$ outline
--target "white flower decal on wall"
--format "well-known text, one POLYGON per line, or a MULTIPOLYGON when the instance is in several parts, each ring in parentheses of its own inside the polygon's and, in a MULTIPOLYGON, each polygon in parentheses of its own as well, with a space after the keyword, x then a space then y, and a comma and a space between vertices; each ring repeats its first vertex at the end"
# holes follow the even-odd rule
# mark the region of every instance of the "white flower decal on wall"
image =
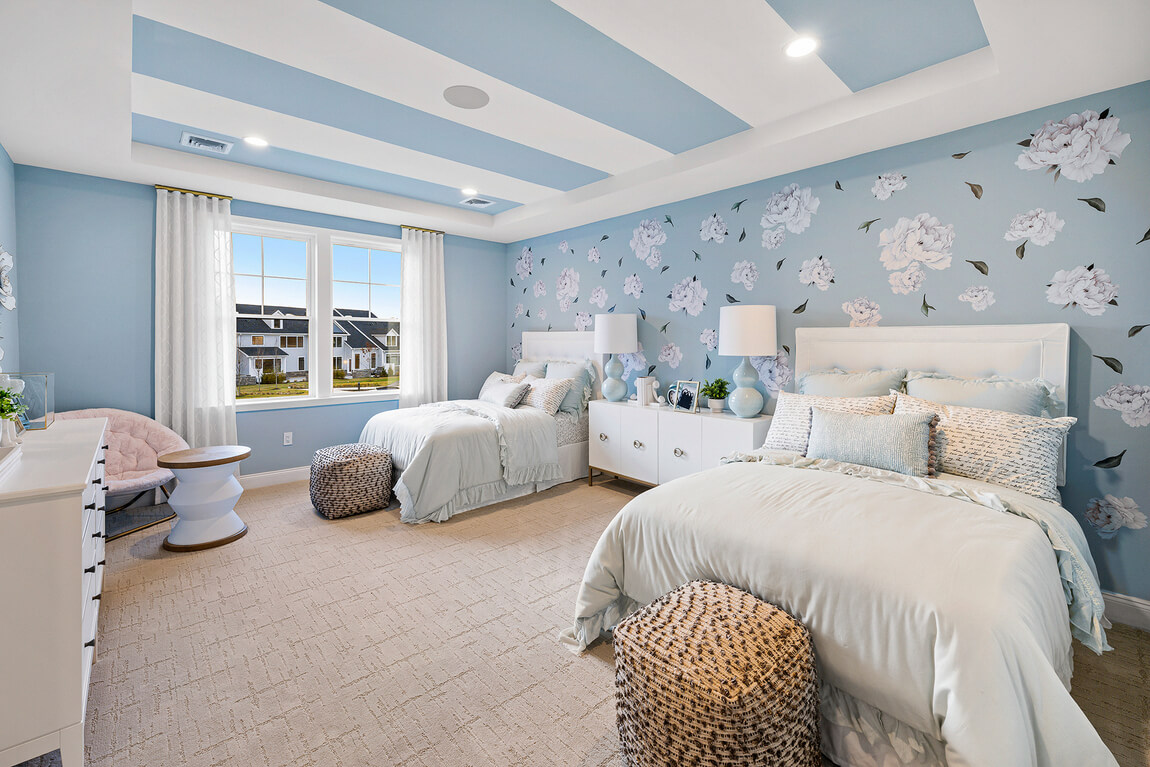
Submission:
POLYGON ((640 277, 636 273, 625 278, 624 283, 624 294, 632 296, 636 299, 640 298, 643 292, 643 283, 640 277))
POLYGON ((873 195, 880 200, 886 200, 890 198, 893 192, 903 190, 907 188, 906 176, 900 173, 894 172, 888 172, 878 176, 871 190, 873 195))
POLYGON ((546 296, 547 292, 546 287, 544 282, 540 279, 534 283, 533 291, 534 297, 538 298, 541 297, 546 296))
POLYGON ((982 312, 991 305, 995 303, 994 293, 986 286, 971 286, 958 296, 958 301, 969 303, 974 311, 982 312))
POLYGON ((862 297, 843 303, 841 308, 850 318, 850 327, 868 327, 877 325, 882 318, 878 304, 865 297, 862 297))
POLYGON ((925 273, 917 262, 911 262, 907 269, 889 274, 889 281, 893 294, 908 294, 920 290, 925 280, 925 273))
POLYGON ((771 250, 779 248, 785 240, 785 230, 781 225, 772 229, 764 229, 762 236, 762 247, 771 250))
POLYGON ((669 310, 673 312, 681 309, 691 316, 698 316, 704 308, 708 292, 702 285, 696 276, 684 279, 675 285, 669 295, 669 310))
POLYGON ((1053 211, 1047 211, 1041 208, 1037 208, 1014 216, 1004 237, 1005 241, 1015 241, 1026 240, 1037 246, 1044 246, 1052 242, 1055 238, 1056 234, 1062 230, 1065 222, 1053 211))
POLYGON ((1049 303, 1060 304, 1064 307, 1077 306, 1088 315, 1099 316, 1105 312, 1108 305, 1116 305, 1118 289, 1104 270, 1091 267, 1078 266, 1069 271, 1060 270, 1055 273, 1046 293, 1049 303))
POLYGON ((559 300, 559 307, 560 311, 564 313, 568 311, 571 307, 572 303, 572 299, 565 296, 559 300))
POLYGON ((574 321, 574 326, 577 331, 587 331, 592 325, 592 318, 590 312, 577 312, 574 321))
POLYGON ((1150 386, 1134 385, 1120 383, 1110 387, 1103 395, 1095 397, 1094 404, 1100 408, 1118 411, 1126 424, 1132 427, 1142 427, 1150 425, 1150 386))
POLYGON ((0 247, 0 306, 10 311, 15 309, 16 302, 10 273, 14 265, 13 256, 0 247))
POLYGON ((597 305, 600 309, 604 308, 608 295, 605 289, 601 286, 598 286, 592 290, 589 299, 591 303, 597 305))
POLYGON ((1101 115, 1090 110, 1077 114, 1072 114, 1060 121, 1048 121, 1028 140, 1028 144, 1016 160, 1016 166, 1022 170, 1054 169, 1057 174, 1078 182, 1084 182, 1105 171, 1110 162, 1119 158, 1123 150, 1130 142, 1130 135, 1119 131, 1119 118, 1101 115))
POLYGON ((561 272, 556 282, 556 298, 560 300, 561 311, 566 311, 572 301, 578 297, 579 292, 580 274, 571 267, 565 267, 561 272))
POLYGON ((1094 527, 1100 538, 1107 539, 1113 538, 1122 528, 1137 529, 1147 528, 1147 516, 1140 511, 1137 503, 1130 497, 1120 498, 1107 493, 1103 498, 1092 498, 1088 503, 1085 515, 1087 522, 1094 527))
POLYGON ((638 352, 617 355, 618 359, 624 364, 624 371, 621 378, 628 381, 635 372, 641 372, 642 375, 646 375, 648 366, 644 351, 643 345, 640 341, 638 352))
POLYGON ((727 226, 721 217, 718 213, 712 213, 702 221, 699 232, 702 242, 712 241, 718 244, 723 243, 728 232, 727 226))
POLYGON ((597 246, 592 246, 588 251, 587 258, 589 262, 597 263, 600 262, 601 256, 600 252, 597 246))
POLYGON ((541 321, 546 321, 547 317, 547 312, 546 308, 540 308, 537 314, 538 319, 541 321))
POLYGON ((533 264, 533 255, 530 247, 524 247, 520 255, 516 261, 515 267, 516 273, 520 279, 525 279, 532 274, 533 264))
POLYGON ((673 343, 669 343, 662 346, 658 359, 658 361, 667 363, 673 369, 677 368, 682 360, 682 353, 679 347, 673 343))
POLYGON ((834 281, 835 272, 823 256, 818 257, 804 261, 800 267, 799 282, 805 285, 812 285, 825 292, 834 281))
POLYGON ((881 231, 878 244, 882 249, 880 260, 888 270, 903 269, 916 262, 935 270, 948 269, 951 264, 951 251, 955 237, 953 225, 944 225, 936 218, 927 213, 922 213, 910 219, 901 216, 893 227, 881 231))
POLYGON ((521 316, 524 312, 524 307, 522 303, 517 303, 514 310, 514 317, 517 318, 521 316))
POLYGON ((814 196, 810 187, 801 188, 793 183, 773 195, 767 200, 764 213, 760 223, 765 230, 782 224, 790 233, 799 234, 809 227, 812 215, 816 213, 820 203, 819 198, 814 196))
POLYGON ((571 249, 566 240, 562 240, 558 245, 558 249, 560 253, 566 254, 572 252, 571 249))
POLYGON ((633 235, 630 242, 630 246, 637 258, 646 262, 649 267, 654 268, 658 265, 661 257, 658 247, 666 242, 667 236, 659 222, 649 219, 643 219, 638 227, 633 230, 633 235))
POLYGON ((715 329, 708 328, 703 330, 699 337, 699 341, 706 347, 708 351, 713 351, 717 348, 718 340, 718 335, 715 329))
POLYGON ((768 392, 779 392, 792 381, 792 372, 789 366, 789 359, 785 350, 779 349, 776 356, 752 356, 749 361, 757 371, 765 387, 768 392))
POLYGON ((517 343, 511 346, 511 352, 513 360, 517 361, 521 360, 522 356, 522 343, 517 343))
POLYGON ((759 277, 759 272, 756 265, 751 261, 745 260, 735 263, 731 275, 731 282, 737 284, 741 283, 748 291, 752 290, 759 277))

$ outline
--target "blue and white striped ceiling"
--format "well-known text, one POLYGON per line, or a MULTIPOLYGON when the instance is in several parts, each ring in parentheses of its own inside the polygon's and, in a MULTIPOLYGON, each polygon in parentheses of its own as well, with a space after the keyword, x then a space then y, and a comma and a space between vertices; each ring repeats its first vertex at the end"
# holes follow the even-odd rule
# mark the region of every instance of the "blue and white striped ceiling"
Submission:
POLYGON ((685 0, 522 0, 383 2, 372 0, 205 0, 192 4, 135 0, 133 23, 132 138, 137 143, 196 153, 179 142, 185 131, 236 142, 226 161, 457 208, 465 186, 496 203, 483 211, 492 214, 546 199, 678 155, 988 46, 973 0, 837 2, 833 0, 723 0, 710 7, 685 0), (462 110, 444 102, 443 89, 460 83, 488 91, 491 103, 479 110, 462 110), (786 59, 782 47, 800 33, 818 37, 822 47, 807 59, 786 59), (257 150, 240 141, 249 134, 266 138, 271 146, 257 150))

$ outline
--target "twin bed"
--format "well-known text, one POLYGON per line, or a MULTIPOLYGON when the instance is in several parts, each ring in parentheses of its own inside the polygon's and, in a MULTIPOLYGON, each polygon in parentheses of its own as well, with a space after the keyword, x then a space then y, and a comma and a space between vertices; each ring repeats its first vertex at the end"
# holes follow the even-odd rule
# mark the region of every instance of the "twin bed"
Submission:
MULTIPOLYGON (((899 767, 906 765, 1115 765, 1115 761, 1069 694, 1074 637, 1097 653, 1107 649, 1102 599, 1094 564, 1079 524, 1059 503, 998 484, 945 473, 924 477, 778 451, 760 450, 729 457, 727 464, 650 489, 632 500, 610 523, 591 555, 578 593, 574 622, 561 639, 580 652, 633 611, 691 579, 709 579, 739 587, 790 612, 811 630, 820 671, 824 752, 842 766, 899 767)), ((393 419, 410 427, 406 443, 386 427, 369 424, 363 435, 396 451, 405 521, 441 520, 470 508, 525 494, 582 476, 587 466, 586 437, 559 448, 558 424, 543 413, 522 424, 464 403, 425 408, 425 413, 393 419), (414 437, 420 428, 434 425, 449 432, 472 429, 472 441, 414 437), (468 467, 464 452, 487 456, 483 467, 468 467), (498 460, 500 438, 520 443, 498 460)), ((796 376, 815 370, 893 368, 939 371, 968 378, 995 374, 1021 380, 1040 378, 1053 383, 1055 400, 1066 403, 1069 333, 1066 325, 797 330, 796 376)), ((583 333, 524 334, 524 359, 593 359, 583 333)))

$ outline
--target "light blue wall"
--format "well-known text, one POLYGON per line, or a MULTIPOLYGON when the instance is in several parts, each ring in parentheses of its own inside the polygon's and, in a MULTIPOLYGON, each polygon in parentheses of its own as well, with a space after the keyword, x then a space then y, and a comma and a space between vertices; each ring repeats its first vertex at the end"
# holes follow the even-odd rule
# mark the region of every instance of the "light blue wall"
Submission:
MULTIPOLYGON (((18 298, 27 315, 20 327, 26 368, 56 372, 56 402, 59 410, 104 406, 154 414, 154 240, 155 194, 153 187, 25 166, 15 166, 16 217, 20 224, 20 253, 16 254, 23 277, 18 298)), ((445 238, 448 311, 449 396, 474 396, 485 377, 503 361, 505 336, 500 329, 503 308, 499 302, 483 298, 501 292, 505 247, 460 237, 445 238)), ((241 413, 237 417, 240 441, 254 449, 242 468, 246 474, 307 465, 315 448, 356 440, 369 415, 395 407, 393 401, 241 413), (293 447, 282 446, 284 431, 293 431, 293 447)), ((400 227, 236 200, 231 207, 234 215, 398 238, 400 227)), ((3 168, 0 162, 0 232, 3 236, 3 168)))
POLYGON ((737 360, 708 353, 699 336, 705 329, 718 329, 718 310, 732 298, 745 303, 775 304, 779 311, 779 343, 793 349, 796 326, 847 326, 846 302, 865 297, 880 305, 881 325, 920 325, 1067 322, 1072 328, 1069 413, 1080 420, 1071 433, 1064 505, 1082 520, 1107 589, 1150 599, 1150 528, 1123 528, 1110 538, 1088 524, 1086 513, 1093 498, 1128 498, 1150 513, 1150 402, 1127 423, 1120 412, 1093 403, 1115 384, 1150 387, 1150 330, 1129 336, 1130 328, 1150 322, 1147 294, 1150 284, 1150 172, 1150 83, 1142 83, 902 146, 510 245, 506 269, 508 348, 524 329, 573 330, 576 312, 647 312, 638 329, 648 363, 662 383, 729 375, 737 360), (1083 181, 1074 180, 1069 162, 1056 182, 1054 174, 1016 167, 1024 141, 1044 125, 1087 110, 1106 110, 1131 139, 1116 162, 1083 181), (953 227, 952 262, 948 269, 925 268, 925 284, 908 294, 892 293, 889 271, 880 260, 883 232, 924 212, 953 227), (1094 264, 1118 286, 1117 305, 1102 304, 1098 314, 1047 300, 1047 287, 1057 272, 1094 264), (787 231, 779 248, 764 248, 762 220, 768 199, 791 183, 820 201, 802 233, 787 231), (1020 260, 1015 253, 1020 242, 1003 239, 1014 217, 1037 208, 1056 212, 1064 227, 1042 247, 1031 237, 1020 260), (658 223, 666 236, 657 268, 649 268, 629 247, 634 232, 644 218, 658 223), (706 306, 695 316, 672 308, 668 297, 677 283, 696 275, 707 291, 706 306), (826 291, 800 282, 800 265, 822 255, 835 271, 826 291), (555 293, 562 269, 579 273, 578 301, 562 312, 555 293), (880 173, 905 174, 906 187, 881 201, 871 191, 880 173), (724 218, 728 232, 723 244, 701 240, 700 225, 713 212, 724 218), (957 297, 972 286, 988 286, 996 302, 980 312, 957 297), (743 260, 752 263, 760 276, 751 291, 731 280, 734 266, 743 260), (623 293, 624 279, 636 273, 645 285, 639 301, 623 293), (515 270, 526 246, 532 251, 532 274, 524 279, 515 270), (1120 467, 1105 470, 1094 463, 1127 450, 1120 467), (592 291, 601 286, 609 293, 603 309, 590 303, 592 291), (664 347, 682 353, 677 367, 659 358, 664 347), (1118 373, 1093 355, 1117 358, 1124 370, 1118 373), (602 252, 599 263, 588 262, 588 250, 594 245, 602 252), (1081 200, 1093 198, 1106 202, 1103 213, 1081 200), (533 285, 541 279, 547 296, 535 299, 533 285), (986 263, 985 277, 969 261, 986 263), (532 316, 514 316, 517 304, 532 316), (923 315, 924 297, 933 310, 923 315), (981 187, 980 198, 967 183, 981 187))
MULTIPOLYGON (((15 263, 19 253, 17 237, 15 199, 15 166, 3 146, 0 144, 0 247, 12 255, 15 263)), ((22 371, 19 349, 19 322, 20 294, 16 289, 17 305, 11 312, 0 309, 0 348, 3 352, 2 369, 11 372, 22 371)), ((19 271, 14 267, 10 275, 15 288, 19 271)))

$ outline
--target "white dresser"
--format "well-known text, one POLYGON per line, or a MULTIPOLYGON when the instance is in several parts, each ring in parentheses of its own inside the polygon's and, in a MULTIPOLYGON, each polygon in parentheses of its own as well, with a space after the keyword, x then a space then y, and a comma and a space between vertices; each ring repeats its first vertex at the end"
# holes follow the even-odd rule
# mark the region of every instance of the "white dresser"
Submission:
POLYGON ((96 650, 97 625, 104 569, 104 481, 105 419, 55 421, 47 430, 25 432, 20 460, 0 480, 0 668, 0 767, 7 767, 60 748, 63 767, 81 767, 83 759, 83 728, 89 680, 96 650))
POLYGON ((616 403, 605 400, 595 400, 589 403, 589 481, 594 470, 654 485, 719 465, 720 458, 732 452, 753 450, 762 446, 771 420, 768 415, 744 420, 730 413, 714 414, 707 410, 695 413, 675 412, 665 407, 659 408, 645 407, 625 402, 616 403))

